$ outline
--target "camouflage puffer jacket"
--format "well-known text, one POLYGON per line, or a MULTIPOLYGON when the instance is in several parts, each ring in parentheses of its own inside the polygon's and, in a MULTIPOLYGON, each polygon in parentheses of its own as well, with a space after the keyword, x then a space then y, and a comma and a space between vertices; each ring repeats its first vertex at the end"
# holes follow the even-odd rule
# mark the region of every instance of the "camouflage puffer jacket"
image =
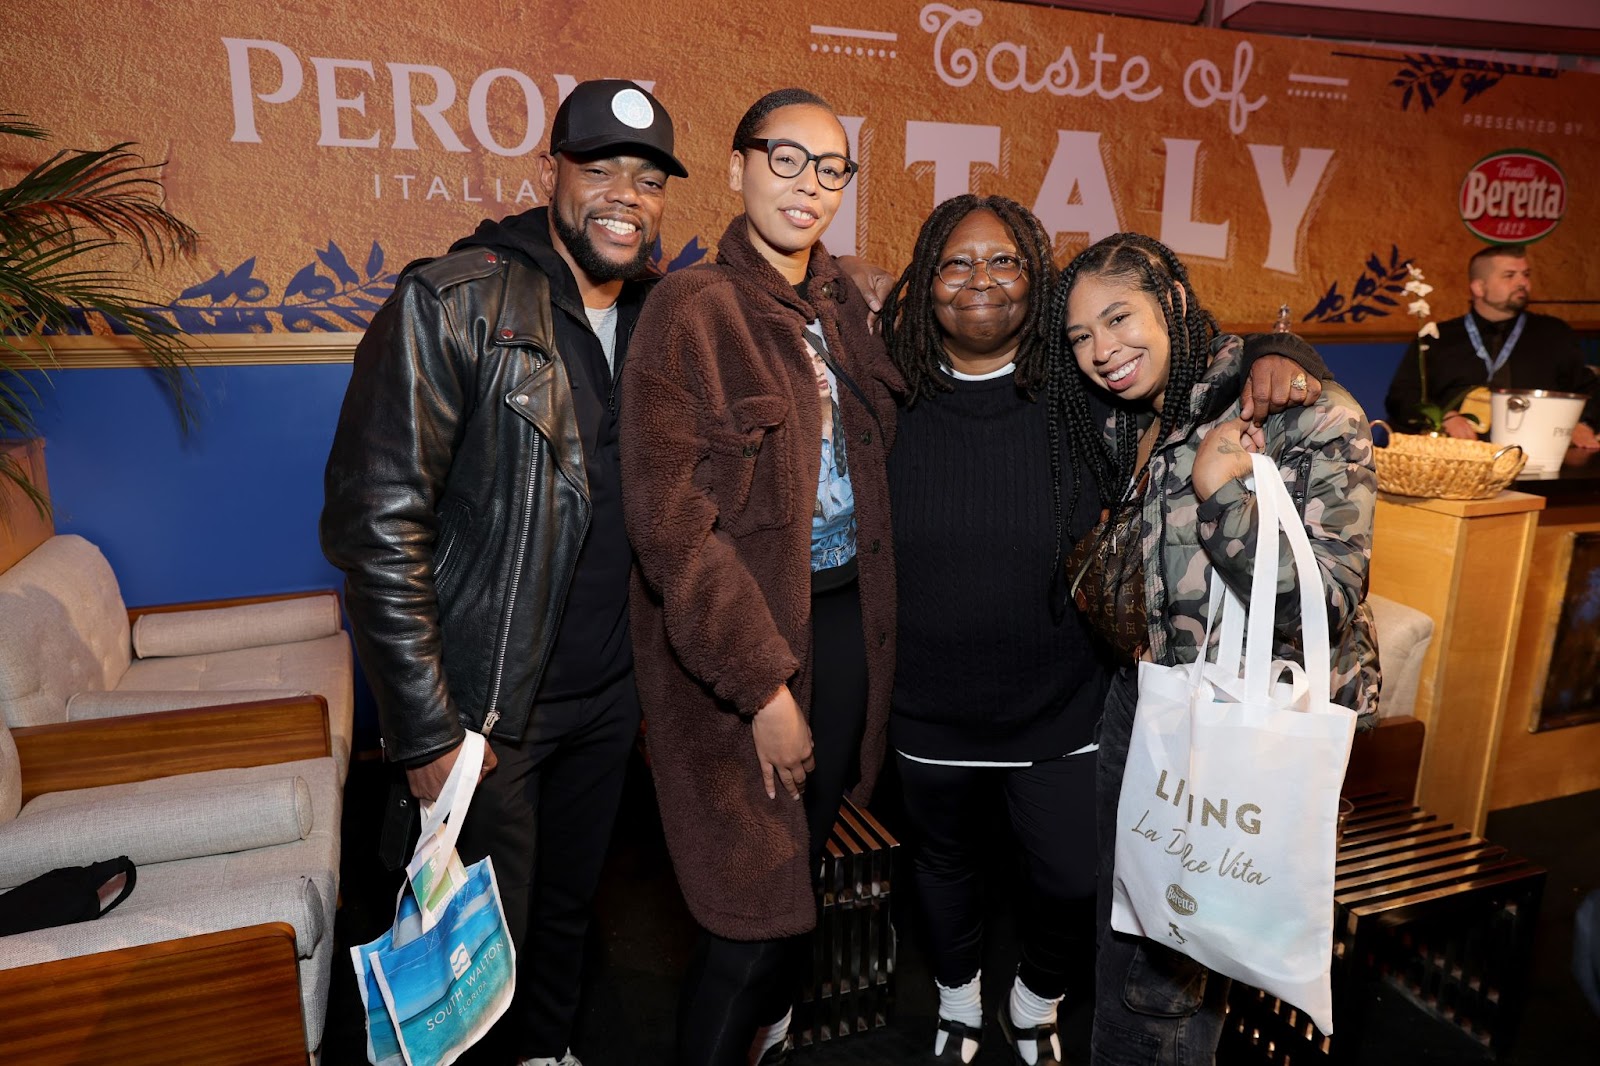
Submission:
MULTIPOLYGON (((1275 460, 1302 515, 1327 592, 1332 660, 1331 693, 1335 702, 1368 716, 1376 710, 1381 678, 1373 616, 1366 598, 1377 487, 1368 421, 1360 405, 1338 384, 1326 380, 1317 403, 1276 414, 1265 422, 1266 452, 1275 460)), ((1256 500, 1239 479, 1228 483, 1202 504, 1195 495, 1191 472, 1198 447, 1212 426, 1238 417, 1241 385, 1239 337, 1220 338, 1210 367, 1191 395, 1198 424, 1159 443, 1153 456, 1144 507, 1143 553, 1152 660, 1168 666, 1195 661, 1204 631, 1210 566, 1215 566, 1240 597, 1248 598, 1257 525, 1256 500)), ((1274 656, 1303 661, 1299 647, 1299 600, 1289 548, 1281 545, 1274 656)), ((1115 413, 1107 428, 1114 433, 1115 413)))

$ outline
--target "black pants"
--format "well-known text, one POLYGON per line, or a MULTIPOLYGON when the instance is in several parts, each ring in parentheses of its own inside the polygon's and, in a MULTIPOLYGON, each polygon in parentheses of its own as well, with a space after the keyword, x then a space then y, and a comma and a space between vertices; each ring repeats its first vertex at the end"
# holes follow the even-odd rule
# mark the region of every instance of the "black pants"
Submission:
POLYGON ((996 790, 1003 793, 1013 833, 1025 860, 1027 875, 1019 916, 1020 976, 1030 990, 1047 999, 1065 994, 1070 980, 1092 973, 1096 860, 1094 811, 1096 757, 1091 752, 1041 761, 1028 767, 967 767, 929 764, 897 756, 907 817, 918 836, 913 875, 927 919, 936 981, 951 989, 967 983, 979 972, 982 956, 984 867, 991 857, 987 843, 995 828, 987 822, 996 790))
POLYGON ((1147 938, 1117 932, 1111 928, 1116 817, 1137 708, 1137 673, 1127 667, 1112 678, 1099 733, 1097 815, 1103 864, 1099 878, 1096 996, 1090 1059, 1092 1066, 1213 1066, 1223 1029, 1231 980, 1147 938))
POLYGON ((491 856, 507 922, 519 958, 515 999, 499 1023, 461 1062, 497 1066, 530 1057, 560 1057, 569 1045, 578 1004, 581 964, 589 914, 621 798, 628 756, 638 732, 640 709, 632 672, 591 697, 539 705, 522 742, 490 741, 499 763, 475 791, 457 849, 466 864, 491 856))
MULTIPOLYGON (((804 936, 758 941, 732 941, 703 930, 686 975, 679 1010, 678 1059, 681 1066, 744 1066, 757 1029, 781 1019, 793 1001, 798 965, 803 957, 804 936)), ((816 875, 843 796, 858 780, 860 746, 866 718, 866 664, 857 584, 853 584, 812 597, 813 689, 810 724, 816 766, 806 779, 804 798, 808 819, 810 870, 816 875)), ((780 784, 777 802, 792 802, 780 784)))

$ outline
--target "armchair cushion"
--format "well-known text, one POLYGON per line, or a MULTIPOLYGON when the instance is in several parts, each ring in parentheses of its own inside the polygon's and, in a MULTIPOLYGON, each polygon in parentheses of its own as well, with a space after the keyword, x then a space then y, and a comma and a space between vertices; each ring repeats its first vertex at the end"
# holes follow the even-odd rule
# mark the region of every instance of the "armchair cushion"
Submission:
POLYGON ((313 827, 311 794, 303 777, 286 776, 275 779, 200 787, 175 787, 138 794, 105 795, 106 789, 44 794, 31 801, 14 820, 0 827, 0 886, 11 887, 55 868, 82 865, 125 853, 139 866, 210 855, 243 852, 304 839, 313 827))
POLYGON ((311 640, 336 634, 342 627, 337 598, 331 595, 317 595, 228 607, 141 614, 132 626, 133 652, 140 658, 198 655, 311 640))
POLYGON ((1367 598, 1373 612, 1383 677, 1378 710, 1379 718, 1411 715, 1415 706, 1423 665, 1434 631, 1434 621, 1428 614, 1404 604, 1370 593, 1367 598))
POLYGON ((305 876, 223 886, 210 877, 212 860, 198 859, 189 864, 164 865, 139 871, 137 887, 126 902, 99 920, 4 937, 0 968, 14 967, 267 922, 287 921, 295 928, 297 956, 309 959, 327 932, 325 922, 326 907, 315 879, 305 876), (196 875, 200 881, 185 890, 173 883, 188 875, 196 875))
POLYGON ((303 692, 318 693, 327 700, 329 726, 333 741, 333 753, 341 767, 348 765, 353 721, 353 673, 349 638, 341 630, 334 635, 297 643, 170 658, 135 659, 117 687, 119 692, 162 691, 192 691, 215 694, 233 691, 276 690, 279 696, 303 692))
POLYGON ((294 928, 298 956, 302 959, 300 984, 308 1047, 319 1048, 332 971, 334 909, 338 894, 341 794, 334 760, 327 757, 241 769, 223 770, 79 790, 80 797, 134 797, 165 790, 175 781, 206 787, 240 788, 249 783, 299 776, 309 785, 313 811, 312 828, 304 839, 252 850, 142 866, 135 892, 113 912, 94 922, 0 938, 0 970, 268 922, 290 922, 294 928))
POLYGON ((53 537, 0 576, 0 705, 6 724, 15 727, 63 721, 66 700, 79 691, 114 689, 131 663, 128 617, 116 579, 106 559, 94 545, 73 534, 53 537))
POLYGON ((21 807, 22 780, 19 754, 13 737, 4 723, 0 721, 0 827, 15 818, 21 807))
POLYGON ((303 696, 309 693, 278 689, 256 689, 198 690, 118 690, 109 692, 89 691, 76 694, 67 702, 68 721, 114 718, 131 715, 200 707, 209 707, 280 699, 289 696, 303 696))

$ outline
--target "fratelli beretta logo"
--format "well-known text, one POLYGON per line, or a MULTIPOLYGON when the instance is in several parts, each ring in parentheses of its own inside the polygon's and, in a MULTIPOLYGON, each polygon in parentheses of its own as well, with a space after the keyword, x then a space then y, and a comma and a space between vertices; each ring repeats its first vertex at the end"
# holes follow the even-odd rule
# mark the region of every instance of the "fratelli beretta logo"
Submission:
POLYGON ((1462 220, 1473 234, 1491 243, 1529 243, 1547 236, 1560 223, 1567 206, 1567 184, 1563 173, 1554 161, 1539 153, 1524 149, 1509 149, 1489 155, 1474 165, 1464 178, 1459 195, 1459 208, 1462 220))
POLYGON ((1183 889, 1176 884, 1169 884, 1165 896, 1166 901, 1173 910, 1179 914, 1187 916, 1195 914, 1197 910, 1197 900, 1183 889))

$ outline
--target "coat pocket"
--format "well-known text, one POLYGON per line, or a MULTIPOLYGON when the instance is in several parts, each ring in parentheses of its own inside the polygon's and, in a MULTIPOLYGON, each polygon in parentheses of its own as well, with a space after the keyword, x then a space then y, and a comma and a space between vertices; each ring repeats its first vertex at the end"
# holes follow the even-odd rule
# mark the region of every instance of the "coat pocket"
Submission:
POLYGON ((465 535, 471 524, 471 509, 466 503, 458 499, 446 499, 438 511, 439 529, 433 563, 433 576, 436 593, 443 593, 451 576, 461 571, 460 559, 464 552, 465 535))
POLYGON ((790 520, 793 461, 786 447, 789 407, 783 396, 757 395, 738 399, 731 404, 725 419, 711 427, 708 433, 708 486, 718 509, 717 527, 734 536, 785 526, 790 520))

